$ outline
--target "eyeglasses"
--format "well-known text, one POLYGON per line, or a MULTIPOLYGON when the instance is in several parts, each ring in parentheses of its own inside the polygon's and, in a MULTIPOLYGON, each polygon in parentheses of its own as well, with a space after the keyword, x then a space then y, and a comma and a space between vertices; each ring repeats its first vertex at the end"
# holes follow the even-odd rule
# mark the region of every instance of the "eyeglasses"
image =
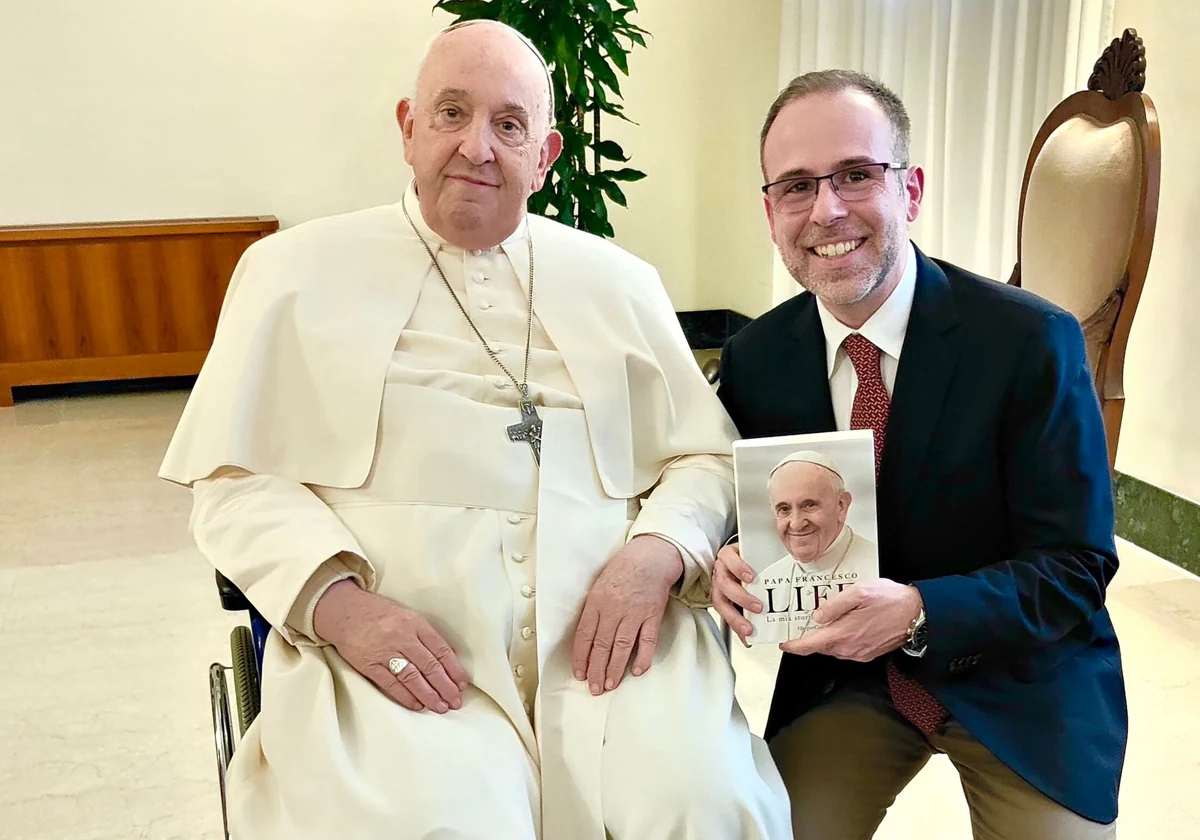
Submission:
POLYGON ((881 162, 872 162, 851 166, 827 175, 816 177, 790 177, 764 185, 761 189, 777 212, 801 212, 809 209, 816 203, 821 181, 829 180, 836 195, 844 201, 860 201, 877 193, 885 186, 887 170, 904 170, 909 165, 881 162))

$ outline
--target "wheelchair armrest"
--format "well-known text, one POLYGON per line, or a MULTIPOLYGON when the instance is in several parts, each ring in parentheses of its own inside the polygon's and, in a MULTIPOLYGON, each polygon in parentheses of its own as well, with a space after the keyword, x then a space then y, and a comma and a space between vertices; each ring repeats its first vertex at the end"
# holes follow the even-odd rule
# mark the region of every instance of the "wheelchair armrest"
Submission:
POLYGON ((250 603, 238 587, 218 571, 215 575, 219 595, 223 609, 230 611, 247 611, 251 609, 250 603))

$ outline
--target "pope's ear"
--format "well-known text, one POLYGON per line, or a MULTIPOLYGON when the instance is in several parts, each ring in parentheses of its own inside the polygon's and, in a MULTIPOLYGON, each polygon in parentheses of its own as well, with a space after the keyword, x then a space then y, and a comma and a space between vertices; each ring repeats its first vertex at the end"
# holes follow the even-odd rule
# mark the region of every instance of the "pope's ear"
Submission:
POLYGON ((411 167, 412 163, 411 147, 415 109, 413 101, 408 98, 403 98, 396 106, 396 119, 401 131, 405 160, 411 167))

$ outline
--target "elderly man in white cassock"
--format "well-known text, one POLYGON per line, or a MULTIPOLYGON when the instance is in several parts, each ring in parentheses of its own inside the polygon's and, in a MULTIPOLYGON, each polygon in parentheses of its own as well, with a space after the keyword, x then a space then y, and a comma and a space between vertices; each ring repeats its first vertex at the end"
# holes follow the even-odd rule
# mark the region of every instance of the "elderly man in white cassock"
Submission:
POLYGON ((694 362, 655 270, 609 243, 524 211, 560 151, 545 61, 521 35, 497 23, 478 23, 449 29, 434 40, 417 76, 416 96, 396 109, 414 180, 400 203, 302 224, 252 245, 233 276, 214 344, 171 444, 160 475, 193 488, 192 532, 200 549, 273 624, 263 662, 261 712, 234 756, 227 780, 231 830, 237 840, 464 838, 475 840, 720 840, 792 837, 786 793, 763 743, 751 734, 733 695, 733 676, 719 635, 706 610, 711 562, 732 525, 731 423, 694 362))

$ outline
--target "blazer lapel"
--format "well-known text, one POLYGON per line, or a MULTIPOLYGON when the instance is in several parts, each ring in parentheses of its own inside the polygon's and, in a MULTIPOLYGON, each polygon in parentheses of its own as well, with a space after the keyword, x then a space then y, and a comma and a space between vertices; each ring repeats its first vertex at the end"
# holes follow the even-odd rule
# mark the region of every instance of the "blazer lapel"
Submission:
POLYGON ((810 292, 801 296, 802 305, 795 321, 793 338, 796 344, 790 366, 796 378, 787 391, 792 396, 790 407, 798 418, 796 432, 773 432, 773 434, 812 433, 836 430, 828 373, 826 340, 814 297, 810 292))
POLYGON ((946 275, 937 265, 918 250, 918 271, 914 299, 893 392, 885 447, 881 466, 880 495, 892 503, 880 506, 881 516, 885 510, 897 510, 913 497, 909 491, 917 482, 936 426, 944 408, 948 389, 959 359, 960 337, 956 329, 959 322, 958 312, 946 275))

